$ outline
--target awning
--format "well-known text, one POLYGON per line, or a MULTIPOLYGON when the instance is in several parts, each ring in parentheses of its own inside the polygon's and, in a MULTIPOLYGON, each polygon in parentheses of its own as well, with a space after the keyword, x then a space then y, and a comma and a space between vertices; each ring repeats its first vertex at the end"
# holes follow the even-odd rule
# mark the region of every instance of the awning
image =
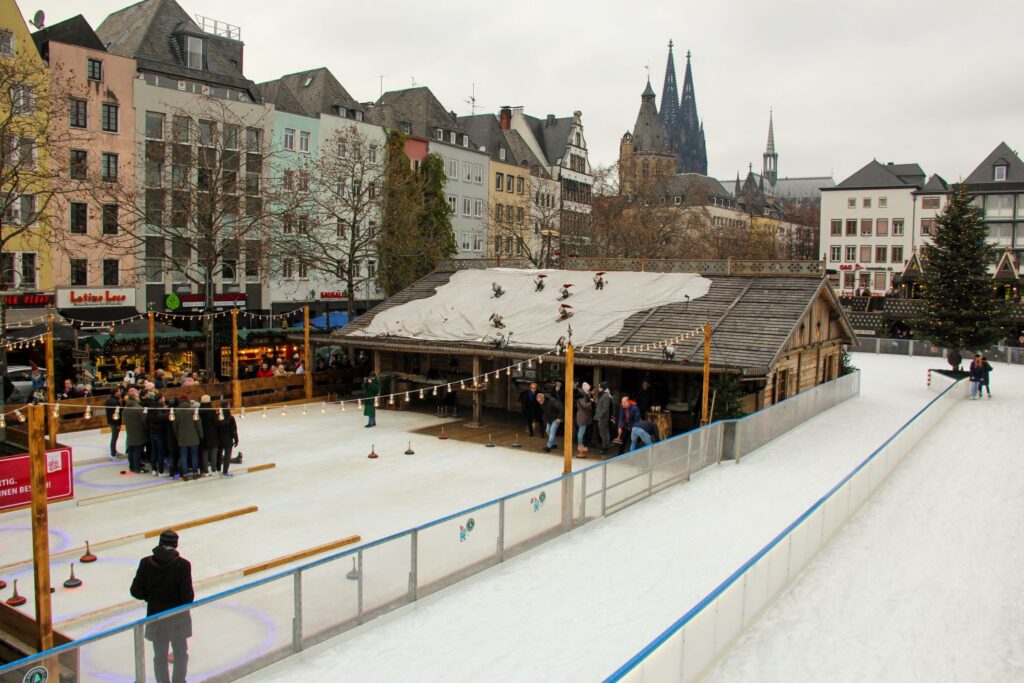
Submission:
POLYGON ((85 327, 101 327, 110 323, 120 321, 139 316, 140 312, 132 306, 97 306, 71 309, 60 309, 59 311, 62 316, 72 321, 82 321, 85 327))
POLYGON ((290 331, 282 328, 251 328, 249 329, 238 329, 238 339, 245 342, 251 338, 257 338, 271 336, 283 336, 290 331))
MULTIPOLYGON (((332 330, 341 328, 348 324, 349 320, 347 312, 340 312, 334 311, 329 313, 329 323, 332 330)), ((324 329, 328 327, 328 317, 322 314, 310 319, 310 324, 311 328, 324 329)), ((304 324, 301 321, 292 325, 292 328, 303 328, 304 324)))
MULTIPOLYGON (((110 343, 148 341, 149 337, 148 333, 132 333, 111 335, 105 333, 89 335, 82 340, 88 347, 99 350, 104 348, 110 343)), ((154 334, 154 341, 197 339, 202 337, 202 333, 197 331, 185 331, 175 329, 175 332, 160 332, 154 334)))

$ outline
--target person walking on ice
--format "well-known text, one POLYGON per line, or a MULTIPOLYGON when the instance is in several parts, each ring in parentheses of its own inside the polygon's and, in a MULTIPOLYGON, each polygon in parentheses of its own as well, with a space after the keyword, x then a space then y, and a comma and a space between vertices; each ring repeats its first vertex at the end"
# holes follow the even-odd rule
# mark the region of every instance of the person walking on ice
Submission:
POLYGON ((986 356, 981 356, 980 382, 978 392, 979 399, 982 394, 982 390, 984 390, 990 400, 991 398, 991 393, 989 385, 990 379, 990 374, 993 369, 986 356))
POLYGON ((969 379, 971 387, 970 394, 971 400, 975 400, 980 396, 983 371, 982 368, 982 358, 980 354, 976 354, 969 367, 969 379))
POLYGON ((364 392, 363 412, 364 416, 368 418, 368 423, 364 426, 369 427, 376 427, 376 406, 373 404, 376 398, 380 393, 380 382, 374 373, 362 380, 362 388, 364 392))
MULTIPOLYGON (((190 563, 177 552, 179 535, 172 530, 165 530, 160 534, 158 546, 153 549, 152 555, 140 560, 136 574, 129 590, 133 597, 146 602, 146 617, 155 615, 180 606, 190 604, 195 600, 190 563)), ((192 636, 192 624, 190 611, 185 612, 146 624, 144 636, 153 643, 154 655, 153 661, 155 678, 158 683, 182 683, 186 681, 188 658, 187 640, 192 636), (173 654, 173 675, 169 674, 168 657, 169 648, 173 654)))

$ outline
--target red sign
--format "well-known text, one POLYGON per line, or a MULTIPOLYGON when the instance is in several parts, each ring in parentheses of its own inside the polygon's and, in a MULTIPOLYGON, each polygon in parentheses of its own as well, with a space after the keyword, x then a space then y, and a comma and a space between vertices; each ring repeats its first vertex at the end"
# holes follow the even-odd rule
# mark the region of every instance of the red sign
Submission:
POLYGON ((320 299, 332 299, 334 300, 347 299, 347 291, 322 291, 319 295, 320 299))
POLYGON ((859 264, 854 265, 844 264, 839 266, 839 270, 844 271, 860 270, 863 267, 859 264))
MULTIPOLYGON (((29 464, 29 454, 0 458, 0 510, 26 506, 31 503, 31 494, 29 464)), ((72 455, 71 448, 50 450, 46 452, 46 462, 47 500, 51 502, 73 498, 74 494, 72 455)))
POLYGON ((43 307, 52 305, 55 297, 51 294, 40 294, 18 293, 16 294, 9 294, 4 296, 4 305, 7 307, 43 307))

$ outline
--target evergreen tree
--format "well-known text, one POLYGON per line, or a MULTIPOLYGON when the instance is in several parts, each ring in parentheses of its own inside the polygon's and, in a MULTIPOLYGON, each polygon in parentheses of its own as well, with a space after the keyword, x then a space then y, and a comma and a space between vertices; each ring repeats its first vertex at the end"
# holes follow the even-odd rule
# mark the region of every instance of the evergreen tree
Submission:
POLYGON ((965 188, 961 186, 950 198, 944 211, 937 216, 937 231, 933 238, 934 244, 923 246, 923 318, 914 322, 915 335, 948 350, 947 360, 954 370, 960 366, 963 350, 983 350, 998 342, 1004 334, 1001 324, 1007 314, 1005 302, 998 298, 988 267, 995 261, 995 248, 986 242, 987 229, 965 188))
POLYGON ((745 413, 742 406, 743 390, 738 376, 733 374, 722 374, 713 380, 711 387, 715 397, 715 401, 713 419, 730 419, 742 417, 745 413))
POLYGON ((423 263, 424 269, 417 278, 426 275, 435 267, 437 261, 454 256, 458 252, 451 219, 454 212, 447 199, 445 188, 447 180, 443 160, 435 154, 429 154, 421 165, 421 181, 423 189, 423 211, 420 222, 421 245, 426 257, 423 263))
POLYGON ((415 280, 416 262, 418 249, 419 225, 422 213, 421 197, 422 193, 420 178, 412 169, 410 161, 404 150, 405 137, 400 131, 388 131, 381 205, 382 222, 377 253, 379 262, 378 281, 389 297, 415 280))
POLYGON ((840 362, 839 375, 842 376, 850 374, 858 369, 852 364, 852 358, 849 349, 845 346, 842 347, 840 358, 840 362))

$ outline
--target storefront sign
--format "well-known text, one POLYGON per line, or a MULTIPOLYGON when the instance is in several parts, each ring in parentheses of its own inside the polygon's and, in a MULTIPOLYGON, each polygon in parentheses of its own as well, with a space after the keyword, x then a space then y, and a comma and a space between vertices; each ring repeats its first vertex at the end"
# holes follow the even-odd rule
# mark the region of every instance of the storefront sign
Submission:
POLYGON ((67 289, 58 289, 56 296, 58 309, 70 309, 92 307, 136 307, 136 290, 132 288, 69 288, 67 289))
POLYGON ((859 270, 863 267, 859 264, 853 265, 847 264, 843 264, 839 266, 839 270, 844 271, 850 271, 859 270))
POLYGON ((5 307, 12 308, 29 308, 44 307, 53 305, 54 297, 52 294, 34 293, 15 293, 13 294, 8 294, 3 297, 5 307))
POLYGON ((323 291, 319 293, 319 298, 322 300, 344 300, 348 299, 347 292, 342 290, 343 291, 323 291))
POLYGON ((180 299, 177 294, 172 292, 166 296, 165 301, 165 308, 170 311, 174 311, 180 308, 182 304, 180 299))
MULTIPOLYGON (((0 458, 0 510, 26 506, 31 503, 31 492, 29 462, 30 455, 25 454, 0 458)), ((47 499, 50 502, 72 498, 74 494, 73 481, 72 453, 70 448, 50 450, 46 452, 46 465, 47 499)))
MULTIPOLYGON (((214 307, 243 307, 246 305, 247 297, 246 293, 234 292, 214 294, 214 307)), ((180 294, 176 296, 180 301, 180 307, 187 309, 202 309, 206 307, 206 297, 202 294, 180 294)), ((168 304, 168 310, 171 310, 168 304)))

